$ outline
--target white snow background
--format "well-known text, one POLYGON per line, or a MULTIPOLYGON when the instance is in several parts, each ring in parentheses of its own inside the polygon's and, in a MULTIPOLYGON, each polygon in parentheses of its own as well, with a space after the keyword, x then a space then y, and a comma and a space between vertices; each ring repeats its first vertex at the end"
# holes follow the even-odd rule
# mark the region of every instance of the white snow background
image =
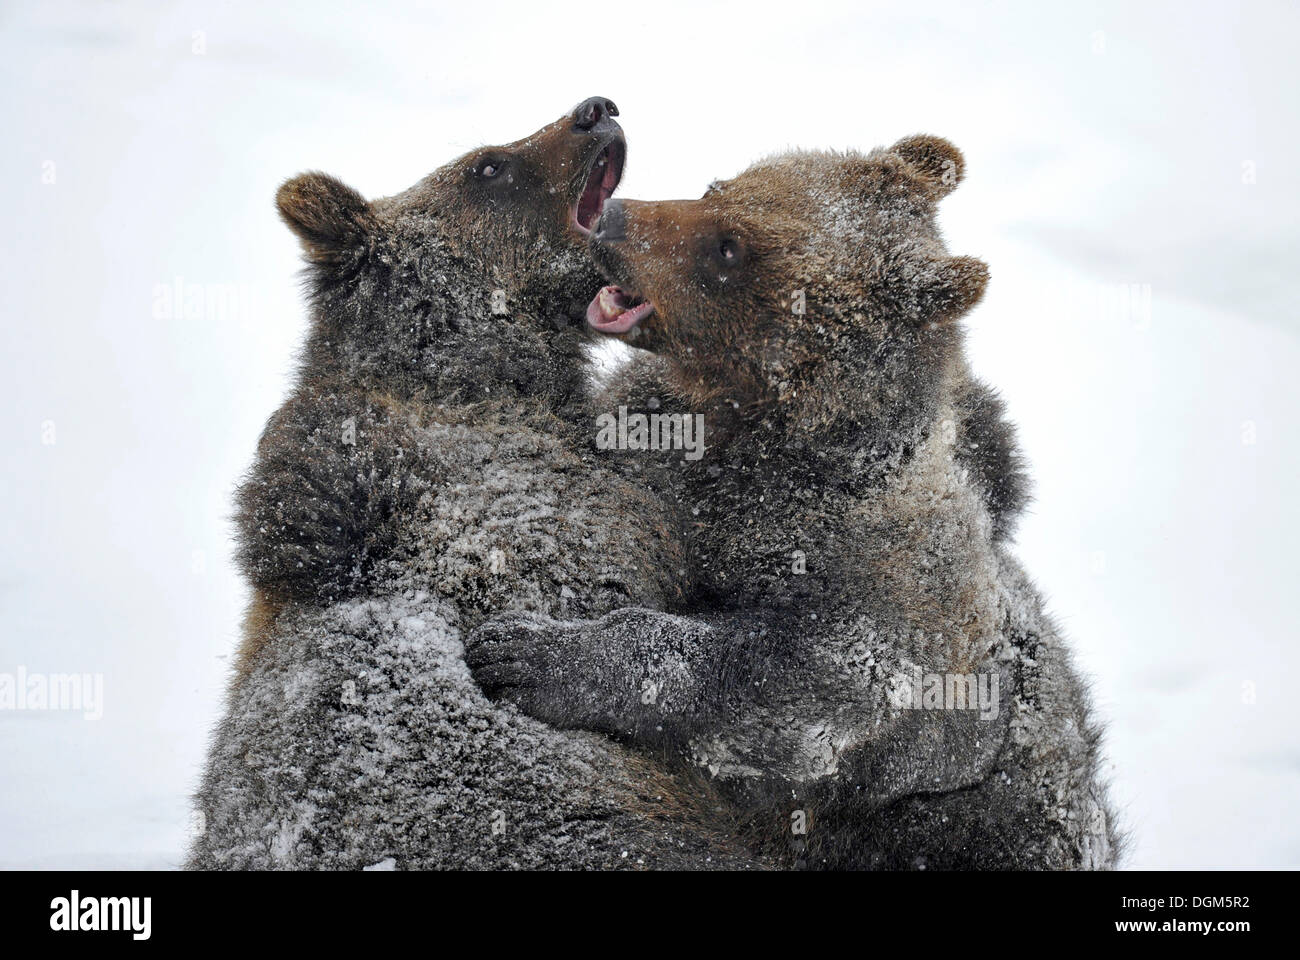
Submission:
POLYGON ((102 673, 103 719, 56 711, 0 711, 0 867, 166 867, 178 864, 187 838, 188 804, 236 642, 245 589, 230 562, 231 493, 265 420, 281 400, 304 324, 297 245, 272 211, 276 184, 302 169, 325 169, 373 197, 398 191, 468 147, 522 137, 590 94, 616 100, 631 144, 623 197, 697 197, 708 182, 784 146, 869 148, 921 130, 949 137, 966 153, 969 176, 941 211, 951 249, 987 260, 994 281, 968 325, 974 367, 1005 393, 1032 465, 1038 499, 1022 526, 1018 548, 1068 632, 1109 726, 1108 756, 1136 867, 1299 864, 1296 605, 1299 323, 1296 313, 1297 6, 1285 3, 739 3, 358 5, 95 2, 8 3, 0 13, 4 317, 1 337, 0 672, 102 673), (167 311, 160 286, 214 293, 213 309, 167 311))

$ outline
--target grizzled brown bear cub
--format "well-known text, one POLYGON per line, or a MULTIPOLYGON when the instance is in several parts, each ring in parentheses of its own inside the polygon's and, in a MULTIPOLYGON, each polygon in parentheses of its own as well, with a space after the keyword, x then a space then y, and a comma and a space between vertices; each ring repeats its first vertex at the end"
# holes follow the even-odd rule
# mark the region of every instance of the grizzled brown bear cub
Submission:
POLYGON ((518 616, 491 622, 471 637, 467 658, 483 688, 556 725, 585 727, 666 749, 708 769, 749 816, 759 842, 805 865, 830 867, 1041 868, 1104 867, 1112 863, 1116 838, 1097 773, 1097 732, 1059 636, 1001 537, 1023 498, 1018 460, 995 403, 967 372, 958 321, 982 296, 989 275, 983 262, 946 252, 935 221, 936 203, 962 179, 964 159, 948 142, 923 135, 868 154, 791 153, 765 160, 693 201, 609 203, 591 237, 592 254, 616 286, 603 289, 587 311, 591 326, 658 354, 615 380, 601 405, 647 405, 703 413, 710 443, 702 460, 680 458, 658 476, 689 522, 701 578, 691 602, 671 613, 629 608, 590 622, 518 616), (981 439, 991 441, 992 455, 970 455, 981 439))
POLYGON ((686 577, 674 515, 654 494, 601 466, 576 436, 585 364, 583 309, 601 278, 588 256, 585 236, 620 177, 625 145, 612 102, 594 96, 522 141, 477 149, 442 166, 399 195, 371 201, 326 174, 305 174, 283 185, 276 204, 306 251, 312 323, 291 395, 269 421, 238 499, 239 560, 257 595, 225 715, 217 726, 196 802, 205 824, 191 851, 190 866, 202 868, 359 868, 387 861, 399 868, 698 868, 754 865, 711 791, 593 733, 554 730, 484 699, 462 661, 462 633, 489 613, 523 609, 591 618, 630 604, 659 607, 675 602, 686 577))

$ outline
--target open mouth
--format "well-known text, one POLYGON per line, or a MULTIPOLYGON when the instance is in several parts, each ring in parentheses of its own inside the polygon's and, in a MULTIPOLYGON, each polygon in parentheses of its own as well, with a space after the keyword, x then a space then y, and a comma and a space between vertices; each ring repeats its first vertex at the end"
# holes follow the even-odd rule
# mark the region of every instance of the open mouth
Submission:
POLYGON ((626 154, 626 147, 623 138, 619 137, 612 140, 597 154, 587 174, 586 182, 575 209, 575 223, 582 234, 588 234, 601 213, 606 202, 614 192, 621 178, 626 154))
POLYGON ((603 333, 615 334, 628 332, 655 311, 652 304, 611 285, 601 289, 588 307, 587 312, 587 321, 592 328, 603 333))

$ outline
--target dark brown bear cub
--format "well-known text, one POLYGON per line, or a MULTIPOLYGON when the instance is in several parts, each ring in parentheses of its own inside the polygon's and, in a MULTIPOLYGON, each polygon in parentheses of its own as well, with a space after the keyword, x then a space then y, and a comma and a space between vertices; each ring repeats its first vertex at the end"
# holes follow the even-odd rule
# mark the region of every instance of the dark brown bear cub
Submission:
POLYGON ((657 607, 675 602, 684 576, 674 516, 650 492, 603 468, 574 438, 584 365, 583 307, 600 278, 586 252, 585 234, 619 178, 624 141, 610 101, 593 97, 531 136, 510 145, 483 148, 445 164, 402 194, 371 202, 331 177, 311 173, 284 184, 277 205, 307 253, 313 323, 292 395, 268 423, 239 502, 240 560, 260 599, 196 800, 201 828, 189 864, 201 868, 702 868, 755 862, 730 836, 716 799, 647 759, 592 733, 559 732, 483 698, 462 660, 462 633, 488 614, 512 609, 595 617, 630 603, 657 607))
POLYGON ((792 153, 766 160, 694 201, 610 204, 592 234, 592 253, 616 286, 603 289, 587 313, 591 324, 667 359, 633 366, 605 404, 680 406, 704 415, 709 440, 705 456, 661 471, 667 495, 688 510, 701 577, 694 599, 673 614, 628 608, 591 623, 518 616, 490 624, 473 636, 468 657, 482 685, 541 718, 664 746, 710 771, 751 819, 760 840, 806 866, 904 868, 1102 868, 1114 862, 1115 832, 1097 776, 1096 729, 1060 638, 999 535, 999 483, 1014 483, 1015 451, 1006 448, 980 471, 963 462, 962 433, 971 431, 971 386, 957 320, 981 298, 989 274, 983 262, 946 252, 935 222, 936 204, 963 176, 957 149, 935 137, 913 137, 869 154, 792 153))

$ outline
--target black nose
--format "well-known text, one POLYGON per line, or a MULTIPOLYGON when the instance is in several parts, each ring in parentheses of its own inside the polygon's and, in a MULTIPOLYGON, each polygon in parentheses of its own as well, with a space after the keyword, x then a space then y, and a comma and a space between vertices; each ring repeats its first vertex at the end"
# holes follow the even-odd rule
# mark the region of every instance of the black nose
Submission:
POLYGON ((625 240, 626 216, 624 206, 621 200, 611 198, 604 206, 601 216, 594 225, 592 232, 592 239, 601 242, 610 242, 625 240))
POLYGON ((590 130, 599 124, 602 120, 618 116, 619 112, 617 107, 611 100, 601 97, 592 97, 585 100, 576 107, 573 114, 573 118, 576 129, 584 131, 590 130))

